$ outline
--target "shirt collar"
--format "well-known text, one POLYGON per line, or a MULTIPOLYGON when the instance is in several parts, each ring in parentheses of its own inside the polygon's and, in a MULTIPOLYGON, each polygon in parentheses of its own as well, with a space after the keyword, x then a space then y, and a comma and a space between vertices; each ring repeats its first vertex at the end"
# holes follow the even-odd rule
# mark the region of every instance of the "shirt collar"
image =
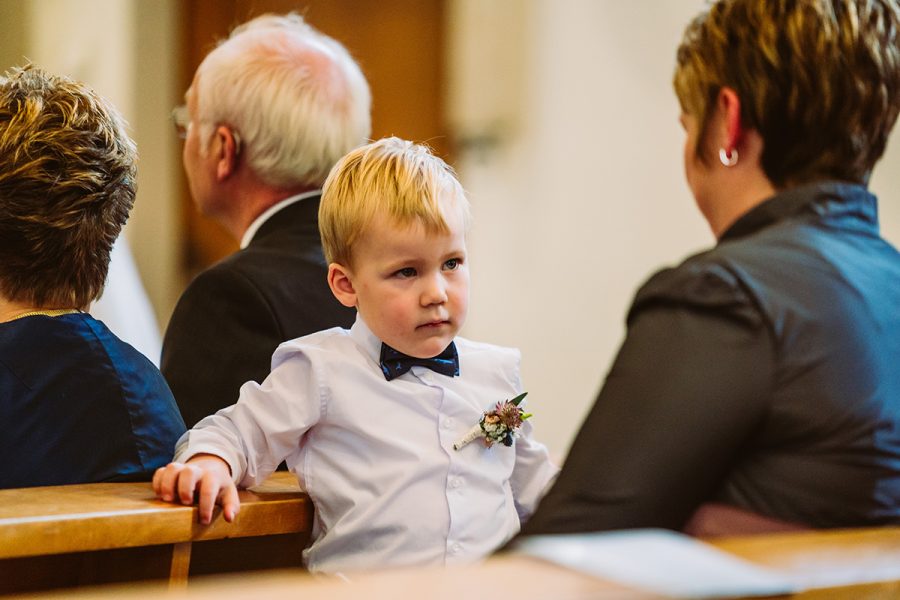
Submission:
POLYGON ((786 218, 805 212, 817 214, 823 217, 830 216, 848 216, 857 220, 864 228, 878 230, 877 203, 875 198, 863 185, 837 181, 825 181, 802 185, 785 190, 765 200, 743 215, 728 228, 720 238, 719 243, 747 236, 786 218))
POLYGON ((254 220, 243 234, 240 244, 241 250, 248 246, 259 229, 264 223, 276 213, 290 205, 307 198, 320 195, 322 190, 314 190, 292 196, 280 201, 267 209, 254 220))
POLYGON ((371 331, 357 311, 356 319, 350 330, 350 335, 358 345, 376 364, 380 362, 380 356, 382 341, 371 331))

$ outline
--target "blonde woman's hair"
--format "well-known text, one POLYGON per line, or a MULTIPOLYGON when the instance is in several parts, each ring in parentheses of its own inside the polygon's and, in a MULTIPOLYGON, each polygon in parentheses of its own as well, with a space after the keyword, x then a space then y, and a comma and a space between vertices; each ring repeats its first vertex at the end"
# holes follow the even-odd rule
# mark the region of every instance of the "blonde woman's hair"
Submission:
POLYGON ((764 141, 762 167, 776 188, 827 178, 867 183, 872 168, 882 154, 900 107, 900 6, 896 0, 718 0, 687 27, 677 54, 674 87, 683 111, 697 118, 701 128, 697 152, 701 160, 709 160, 710 150, 704 142, 707 126, 721 87, 733 88, 741 101, 742 126, 758 131, 764 141))
POLYGON ((124 122, 115 108, 82 83, 51 75, 34 66, 10 70, 0 81, 0 292, 5 298, 37 307, 60 308, 83 308, 101 295, 106 279, 111 249, 132 208, 136 190, 136 148, 126 133, 124 122))
POLYGON ((353 150, 336 164, 325 182, 319 212, 319 227, 327 262, 351 266, 353 247, 375 215, 383 215, 401 227, 417 222, 421 223, 429 233, 445 233, 449 230, 444 215, 448 202, 462 212, 466 231, 470 221, 469 205, 463 189, 450 166, 424 146, 393 137, 388 137, 353 150))

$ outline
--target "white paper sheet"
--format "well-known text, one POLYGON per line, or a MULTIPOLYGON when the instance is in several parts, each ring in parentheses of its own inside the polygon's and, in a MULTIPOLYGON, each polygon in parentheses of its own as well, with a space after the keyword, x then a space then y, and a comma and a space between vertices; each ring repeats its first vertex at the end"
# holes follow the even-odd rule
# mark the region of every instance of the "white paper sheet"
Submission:
POLYGON ((665 530, 626 530, 621 531, 571 535, 534 536, 517 542, 513 551, 546 560, 579 571, 627 586, 677 598, 719 598, 780 595, 797 591, 797 587, 788 577, 745 561, 688 536, 665 530))

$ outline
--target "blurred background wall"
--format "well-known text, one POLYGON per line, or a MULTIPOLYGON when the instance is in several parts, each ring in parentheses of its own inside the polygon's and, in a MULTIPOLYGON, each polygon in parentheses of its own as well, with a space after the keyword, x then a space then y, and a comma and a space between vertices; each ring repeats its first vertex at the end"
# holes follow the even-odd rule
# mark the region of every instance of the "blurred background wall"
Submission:
MULTIPOLYGON (((129 122, 140 152, 139 195, 125 234, 152 311, 153 327, 164 328, 178 295, 192 274, 234 247, 232 242, 196 214, 187 196, 180 165, 181 148, 169 122, 170 109, 179 103, 196 65, 214 41, 236 23, 265 10, 299 10, 316 26, 345 43, 360 61, 374 88, 374 136, 393 134, 430 143, 457 168, 472 201, 476 224, 471 236, 472 302, 466 337, 522 348, 524 377, 538 434, 561 458, 598 389, 624 333, 623 318, 636 287, 654 271, 714 243, 685 185, 681 163, 683 136, 677 122, 679 109, 670 84, 675 52, 684 25, 703 5, 702 0, 321 0, 300 1, 178 0, 0 0, 0 63, 4 69, 30 59, 51 70, 86 81, 117 105, 129 122)), ((895 135, 870 184, 881 199, 882 230, 889 240, 900 243, 900 142, 895 135)), ((131 320, 141 320, 139 305, 129 304, 131 320)))

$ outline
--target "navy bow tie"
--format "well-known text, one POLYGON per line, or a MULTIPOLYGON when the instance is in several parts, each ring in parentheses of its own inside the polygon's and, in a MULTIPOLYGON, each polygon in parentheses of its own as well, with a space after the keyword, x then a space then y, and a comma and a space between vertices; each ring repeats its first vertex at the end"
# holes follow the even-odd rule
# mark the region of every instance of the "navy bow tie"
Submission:
POLYGON ((459 376, 459 362, 455 343, 451 342, 443 352, 433 358, 421 358, 411 357, 398 351, 383 343, 381 348, 380 361, 380 366, 385 378, 389 381, 409 371, 412 366, 423 366, 442 374, 450 376, 459 376))

